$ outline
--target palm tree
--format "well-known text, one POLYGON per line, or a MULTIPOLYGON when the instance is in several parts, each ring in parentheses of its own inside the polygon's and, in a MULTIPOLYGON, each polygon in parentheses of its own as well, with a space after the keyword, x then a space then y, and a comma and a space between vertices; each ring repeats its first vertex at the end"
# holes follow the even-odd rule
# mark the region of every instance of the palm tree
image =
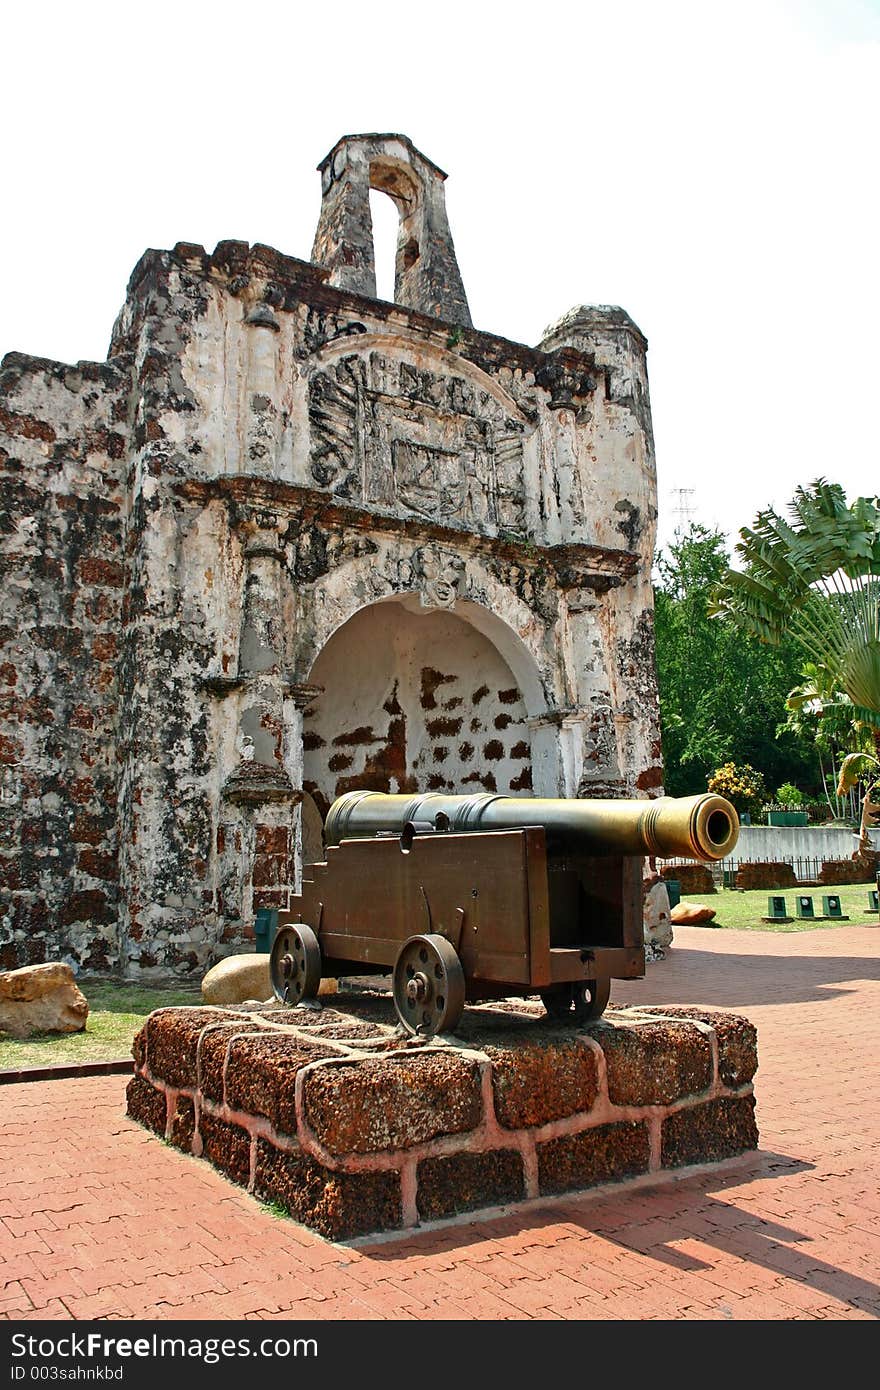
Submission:
MULTIPOLYGON (((845 704, 852 722, 871 731, 874 753, 854 753, 842 763, 839 790, 847 790, 860 777, 880 767, 880 497, 859 497, 849 506, 842 486, 820 479, 807 488, 798 488, 790 508, 790 524, 771 508, 758 514, 753 528, 744 528, 735 550, 743 567, 729 570, 714 596, 711 612, 725 615, 768 642, 777 643, 784 632, 800 641, 820 680, 814 683, 826 710, 845 704)), ((863 833, 871 804, 870 787, 863 815, 863 833)))
POLYGON ((789 692, 786 702, 787 715, 784 726, 805 742, 812 742, 816 752, 825 799, 832 816, 841 819, 857 816, 852 786, 841 787, 842 758, 846 756, 846 750, 866 752, 866 729, 854 720, 852 704, 845 695, 835 689, 832 676, 824 666, 808 660, 802 667, 802 683, 789 692), (826 757, 830 765, 826 769, 826 757))

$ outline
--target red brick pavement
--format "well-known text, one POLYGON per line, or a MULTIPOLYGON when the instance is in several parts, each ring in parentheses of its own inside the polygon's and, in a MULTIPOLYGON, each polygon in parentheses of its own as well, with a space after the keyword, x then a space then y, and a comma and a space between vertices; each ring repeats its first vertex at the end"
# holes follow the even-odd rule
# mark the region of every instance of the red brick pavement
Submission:
POLYGON ((0 1097, 0 1319, 33 1319, 774 1319, 877 1318, 880 1313, 880 1155, 876 1060, 880 1052, 880 929, 857 924, 797 933, 751 933, 680 927, 666 961, 649 966, 647 980, 614 986, 615 1002, 699 1003, 744 1012, 758 1027, 760 1065, 756 1081, 761 1147, 756 1155, 643 1185, 574 1195, 347 1246, 331 1244, 289 1220, 278 1219, 208 1166, 162 1144, 124 1116, 124 1077, 102 1077, 4 1086, 0 1097))

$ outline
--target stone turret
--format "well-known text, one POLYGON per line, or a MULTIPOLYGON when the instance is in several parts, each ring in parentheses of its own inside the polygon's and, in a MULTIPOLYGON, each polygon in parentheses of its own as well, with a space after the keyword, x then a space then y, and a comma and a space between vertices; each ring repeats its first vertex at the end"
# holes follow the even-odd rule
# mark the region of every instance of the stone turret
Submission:
POLYGON ((446 174, 416 149, 408 138, 393 133, 343 136, 318 166, 322 179, 322 206, 311 260, 330 269, 330 285, 376 298, 375 262, 369 194, 371 188, 387 193, 398 210, 400 221, 395 268, 394 303, 455 323, 470 326, 471 319, 447 219, 444 185, 446 174))

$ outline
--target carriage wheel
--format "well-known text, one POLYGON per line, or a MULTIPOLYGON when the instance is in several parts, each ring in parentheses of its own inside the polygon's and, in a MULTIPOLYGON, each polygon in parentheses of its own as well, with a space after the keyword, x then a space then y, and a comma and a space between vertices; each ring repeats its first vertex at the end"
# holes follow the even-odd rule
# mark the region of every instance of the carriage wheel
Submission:
POLYGON ((270 956, 270 976, 275 996, 283 1003, 295 1006, 304 1000, 316 1000, 322 975, 321 951, 317 936, 308 925, 300 923, 284 926, 276 933, 270 956))
POLYGON ((393 980, 393 994, 396 1011, 403 1026, 409 1033, 428 1036, 453 1030, 461 1017, 465 1000, 465 979, 460 960, 454 948, 444 937, 436 934, 425 934, 409 938, 402 947, 394 967, 393 980))
POLYGON ((567 982, 541 991, 540 996, 549 1016, 556 1020, 583 1023, 596 1019, 601 1016, 607 1006, 610 995, 610 978, 567 982))

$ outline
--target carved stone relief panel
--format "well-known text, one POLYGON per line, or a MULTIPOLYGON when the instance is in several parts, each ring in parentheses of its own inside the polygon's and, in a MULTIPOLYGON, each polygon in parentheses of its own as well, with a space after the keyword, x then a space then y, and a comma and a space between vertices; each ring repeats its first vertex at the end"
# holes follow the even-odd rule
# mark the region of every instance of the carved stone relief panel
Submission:
POLYGON ((311 471, 316 483, 345 498, 406 515, 479 527, 500 527, 517 535, 524 530, 523 446, 526 435, 533 427, 507 411, 494 396, 467 378, 427 370, 375 351, 364 357, 353 355, 342 358, 312 376, 309 389, 309 411, 312 436, 311 471))

